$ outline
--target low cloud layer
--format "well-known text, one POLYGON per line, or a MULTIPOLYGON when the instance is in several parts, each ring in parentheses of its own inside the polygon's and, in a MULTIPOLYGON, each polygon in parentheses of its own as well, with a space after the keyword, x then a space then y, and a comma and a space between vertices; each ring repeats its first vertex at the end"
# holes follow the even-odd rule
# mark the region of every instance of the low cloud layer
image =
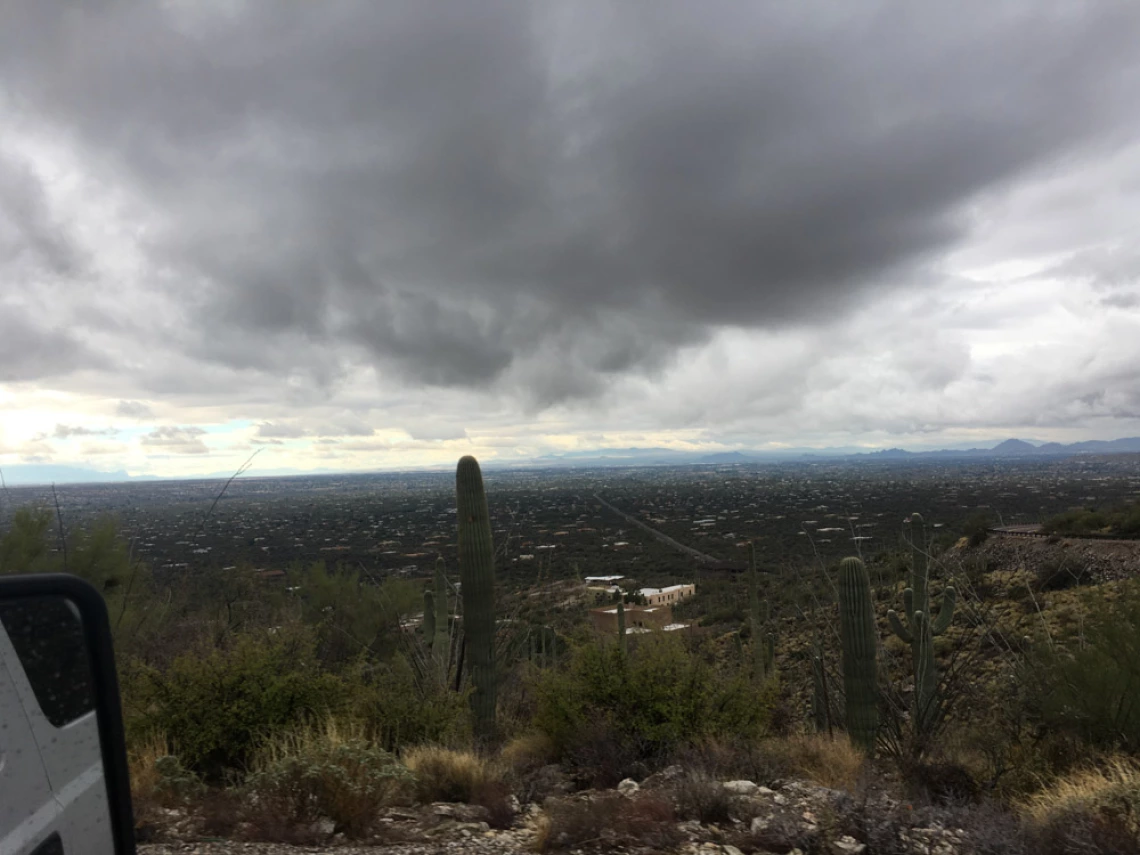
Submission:
POLYGON ((553 436, 622 429, 703 431, 711 440, 852 432, 870 436, 1026 424, 1031 415, 1087 430, 1094 411, 1131 419, 1132 368, 1093 360, 1045 377, 1042 395, 994 393, 1008 378, 982 376, 1003 364, 987 324, 1027 347, 1017 329, 1038 308, 1017 272, 987 273, 992 265, 1055 256, 1029 266, 1051 294, 1088 295, 1077 334, 1101 323, 1121 335, 1134 323, 1136 255, 1126 253, 1140 180, 1133 144, 1140 76, 1140 9, 1123 3, 877 4, 855 10, 829 3, 656 2, 651 13, 636 4, 219 3, 85 4, 21 0, 0 10, 0 112, 13 141, 0 154, 0 383, 85 395, 119 418, 164 423, 136 441, 155 453, 214 454, 189 424, 243 421, 245 444, 341 438, 340 448, 391 449, 390 429, 423 444, 526 438, 527 424, 553 436))
POLYGON ((158 453, 185 454, 207 454, 209 449, 201 438, 206 433, 203 429, 195 427, 160 426, 139 438, 141 445, 148 450, 158 453))

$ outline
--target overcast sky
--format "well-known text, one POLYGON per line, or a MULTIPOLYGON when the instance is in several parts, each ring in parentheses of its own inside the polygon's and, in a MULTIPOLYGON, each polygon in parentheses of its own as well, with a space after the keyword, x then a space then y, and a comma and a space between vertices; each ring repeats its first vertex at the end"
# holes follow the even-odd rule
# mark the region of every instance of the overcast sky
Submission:
POLYGON ((942 446, 1014 436, 1058 441, 1140 435, 1140 3, 1121 2, 751 2, 732 0, 302 2, 9 0, 0 18, 0 466, 42 461, 174 476, 230 469, 260 446, 259 467, 359 469, 446 462, 466 453, 505 459, 607 446, 762 448, 784 445, 942 446))

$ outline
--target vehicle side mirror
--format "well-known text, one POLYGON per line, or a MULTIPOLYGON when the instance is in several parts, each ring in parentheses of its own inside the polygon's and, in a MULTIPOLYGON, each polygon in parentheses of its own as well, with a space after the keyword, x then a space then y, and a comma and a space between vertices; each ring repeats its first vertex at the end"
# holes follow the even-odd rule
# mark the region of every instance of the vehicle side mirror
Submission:
POLYGON ((0 577, 0 851, 6 855, 134 855, 133 817, 121 710, 108 616, 102 596, 90 585, 77 577, 57 574, 0 577))

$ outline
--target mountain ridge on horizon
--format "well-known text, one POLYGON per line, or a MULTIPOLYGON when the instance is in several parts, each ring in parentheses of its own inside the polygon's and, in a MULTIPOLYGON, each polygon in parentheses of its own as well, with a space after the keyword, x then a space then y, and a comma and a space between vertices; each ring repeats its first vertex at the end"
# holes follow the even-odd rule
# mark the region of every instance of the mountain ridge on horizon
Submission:
MULTIPOLYGON (((531 468, 567 468, 650 465, 721 465, 828 460, 882 460, 1014 458, 1074 456, 1084 454, 1109 454, 1140 453, 1140 437, 1126 437, 1113 440, 1089 440, 1072 443, 1047 442, 1036 444, 1017 438, 1006 439, 991 447, 910 451, 897 447, 868 451, 852 447, 793 447, 777 450, 732 450, 716 452, 688 451, 658 447, 636 447, 569 452, 559 455, 551 454, 519 461, 487 460, 483 467, 492 470, 531 468)), ((0 468, 7 486, 16 487, 73 484, 210 480, 227 477, 233 473, 222 472, 188 476, 131 475, 124 470, 102 471, 80 466, 48 464, 23 464, 0 468)), ((440 464, 399 469, 337 471, 284 469, 250 470, 248 478, 362 474, 370 472, 441 471, 449 467, 440 464)))

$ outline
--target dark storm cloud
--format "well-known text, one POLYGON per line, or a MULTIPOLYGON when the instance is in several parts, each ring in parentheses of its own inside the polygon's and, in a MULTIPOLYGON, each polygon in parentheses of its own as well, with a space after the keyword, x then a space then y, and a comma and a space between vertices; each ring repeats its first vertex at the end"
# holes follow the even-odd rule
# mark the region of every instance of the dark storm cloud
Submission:
MULTIPOLYGON (((596 393, 610 375, 653 369, 718 325, 773 326, 834 319, 881 284, 913 281, 926 261, 968 234, 964 203, 1050 160, 1119 139, 1134 111, 1140 7, 1125 3, 877 4, 703 2, 520 4, 514 2, 281 4, 70 4, 25 0, 0 11, 0 68, 15 109, 68 135, 89 159, 162 212, 145 245, 153 264, 180 276, 192 337, 181 346, 199 358, 286 374, 320 350, 345 345, 406 380, 442 385, 486 385, 506 376, 540 404, 596 393), (265 343, 285 338, 307 346, 271 349, 265 343)), ((315 384, 336 382, 336 366, 323 366, 315 384)))
MULTIPOLYGON (((23 308, 3 300, 4 292, 0 289, 0 382, 16 382, 34 380, 66 374, 78 367, 103 367, 103 360, 74 338, 71 333, 35 319, 23 308)), ((0 284, 3 289, 7 284, 0 284)))
POLYGON ((28 165, 0 148, 0 265, 43 273, 66 276, 79 272, 83 262, 83 254, 69 238, 64 226, 50 210, 43 187, 28 165))

